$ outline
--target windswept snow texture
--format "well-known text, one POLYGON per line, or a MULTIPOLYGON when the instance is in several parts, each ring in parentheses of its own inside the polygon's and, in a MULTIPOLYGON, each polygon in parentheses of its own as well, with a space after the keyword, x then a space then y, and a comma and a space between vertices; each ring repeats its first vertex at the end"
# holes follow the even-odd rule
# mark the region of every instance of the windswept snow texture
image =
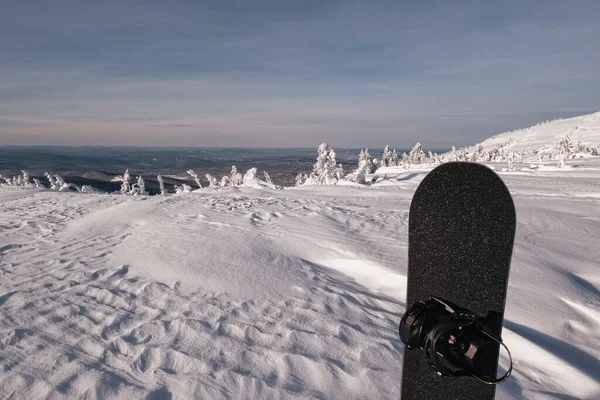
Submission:
MULTIPOLYGON (((31 399, 80 398, 92 399, 293 398, 350 399, 399 399, 403 349, 396 330, 405 306, 408 212, 413 192, 428 170, 401 170, 369 187, 341 186, 291 188, 283 190, 243 188, 211 189, 169 196, 128 196, 52 192, 38 188, 0 187, 0 398, 31 399)), ((512 379, 498 386, 498 399, 600 399, 600 156, 568 161, 571 168, 542 171, 500 173, 514 196, 518 219, 517 236, 509 286, 504 336, 516 362, 512 379)), ((541 142, 546 128, 530 139, 541 142)))

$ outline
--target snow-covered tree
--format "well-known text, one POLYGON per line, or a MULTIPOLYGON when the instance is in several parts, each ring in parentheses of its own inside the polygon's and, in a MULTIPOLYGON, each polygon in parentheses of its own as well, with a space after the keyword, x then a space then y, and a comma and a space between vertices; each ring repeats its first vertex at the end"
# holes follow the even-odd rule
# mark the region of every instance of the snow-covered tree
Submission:
POLYGON ((305 174, 300 173, 295 177, 296 186, 301 186, 305 184, 308 178, 309 177, 305 174))
POLYGON ((68 191, 71 189, 72 185, 65 182, 61 176, 55 174, 54 178, 55 178, 53 187, 51 187, 52 190, 61 191, 68 191))
POLYGON ((373 163, 372 163, 368 148, 363 151, 362 148, 359 155, 358 162, 357 171, 363 170, 368 174, 374 172, 373 167, 373 163))
POLYGON ((138 176, 137 181, 136 183, 132 185, 131 189, 129 194, 134 195, 146 195, 148 194, 145 189, 145 182, 142 177, 143 176, 138 176))
POLYGON ((82 193, 98 193, 98 190, 97 190, 91 186, 87 185, 82 185, 82 187, 81 188, 77 188, 78 191, 82 193))
POLYGON ((232 166, 229 178, 230 184, 230 185, 234 186, 238 186, 242 184, 243 182, 243 175, 237 170, 236 166, 232 166))
POLYGON ((21 171, 23 175, 22 181, 22 185, 27 187, 31 186, 30 177, 28 172, 23 170, 21 171))
POLYGON ((392 164, 393 166, 397 166, 399 162, 398 156, 395 149, 393 149, 392 154, 392 164))
POLYGON ((43 188, 43 186, 39 180, 40 179, 33 178, 33 181, 36 188, 43 188))
POLYGON ((341 176, 342 172, 336 163, 335 152, 330 146, 323 142, 318 148, 318 153, 317 160, 313 168, 313 172, 311 174, 310 179, 313 184, 320 185, 333 185, 339 180, 339 176, 341 176))
POLYGON ((219 186, 219 184, 218 179, 207 173, 205 176, 209 183, 209 188, 218 188, 219 186))
POLYGON ((47 172, 43 175, 45 175, 49 182, 51 191, 52 190, 56 190, 54 189, 55 185, 55 180, 53 176, 47 172))
POLYGON ((378 171, 377 170, 381 165, 381 161, 379 159, 375 158, 374 157, 371 161, 372 165, 372 172, 378 171))
POLYGON ((191 169, 186 172, 193 178, 197 185, 199 189, 202 189, 202 186, 200 182, 197 174, 191 169))
POLYGON ((263 171, 263 174, 266 182, 270 185, 274 185, 270 176, 266 171, 263 171))
POLYGON ((120 192, 123 194, 129 194, 131 191, 130 179, 131 179, 128 168, 124 174, 122 178, 122 184, 120 192))
POLYGON ((453 145, 451 149, 450 156, 450 161, 457 161, 456 149, 454 145, 453 145))
POLYGON ((225 175, 226 176, 223 176, 220 182, 219 187, 226 187, 231 186, 231 181, 229 176, 225 175))
POLYGON ((507 159, 508 167, 508 171, 510 171, 512 172, 516 171, 515 162, 514 163, 515 158, 514 153, 509 153, 507 159))
POLYGON ((159 181, 160 192, 161 195, 165 195, 166 193, 165 184, 164 186, 164 181, 161 175, 158 175, 157 178, 158 183, 159 181))
POLYGON ((191 186, 186 184, 182 184, 181 186, 175 186, 176 194, 190 193, 192 192, 192 188, 191 186))
POLYGON ((424 151, 423 152, 421 143, 416 143, 416 144, 413 148, 409 153, 408 155, 408 159, 409 163, 414 165, 417 164, 421 164, 425 162, 426 157, 424 151))
POLYGON ((392 151, 390 150, 389 145, 386 145, 384 149, 382 159, 381 159, 383 168, 384 167, 388 167, 393 165, 392 155, 392 151))
POLYGON ((257 169, 258 168, 250 168, 245 174, 243 178, 243 183, 246 184, 255 179, 256 179, 257 169))

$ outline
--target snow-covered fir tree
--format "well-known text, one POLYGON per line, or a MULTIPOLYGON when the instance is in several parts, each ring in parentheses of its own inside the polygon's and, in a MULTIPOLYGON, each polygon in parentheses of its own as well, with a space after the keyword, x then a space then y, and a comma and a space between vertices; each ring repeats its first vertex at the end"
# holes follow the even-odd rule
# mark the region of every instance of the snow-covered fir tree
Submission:
POLYGON ((83 185, 79 188, 77 188, 78 191, 82 193, 98 193, 98 190, 97 190, 91 186, 87 185, 83 185))
POLYGON ((300 173, 296 176, 295 181, 295 185, 297 186, 301 186, 305 184, 308 178, 309 177, 305 174, 300 173))
POLYGON ((205 176, 209 183, 209 188, 218 188, 219 186, 219 182, 217 178, 215 177, 214 177, 208 173, 205 176))
POLYGON ((454 145, 453 145, 451 149, 450 156, 450 161, 457 161, 456 149, 454 145))
POLYGON ((246 184, 255 179, 256 179, 257 169, 258 168, 250 168, 245 174, 243 178, 243 183, 246 184))
POLYGON ((126 170, 122 179, 122 185, 120 191, 123 194, 129 194, 131 191, 130 179, 131 179, 128 168, 126 170))
POLYGON ((31 186, 30 177, 28 172, 23 170, 21 171, 23 175, 22 180, 22 185, 27 187, 31 186))
POLYGON ((398 156, 395 149, 393 149, 392 154, 392 164, 393 166, 397 166, 399 162, 398 156))
POLYGON ((414 165, 419 164, 423 164, 425 161, 426 157, 424 151, 423 152, 421 143, 416 143, 416 144, 413 148, 409 153, 408 156, 408 160, 410 164, 414 165))
POLYGON ((243 182, 243 175, 239 172, 238 171, 236 166, 232 166, 231 173, 230 171, 229 181, 230 185, 234 186, 238 186, 242 184, 243 182))
POLYGON ((191 169, 186 172, 193 178, 193 179, 197 185, 199 189, 202 189, 202 186, 199 180, 199 178, 197 174, 196 174, 194 170, 191 169))
POLYGON ((318 153, 317 160, 313 168, 313 172, 311 173, 310 180, 312 184, 321 185, 331 185, 336 184, 343 174, 341 167, 336 164, 336 158, 335 151, 330 146, 323 142, 318 148, 318 153))
POLYGON ((51 190, 55 190, 55 180, 53 176, 47 172, 43 175, 48 179, 50 187, 51 190))
POLYGON ((148 194, 145 189, 145 182, 142 177, 143 176, 139 176, 138 175, 137 182, 132 185, 129 194, 132 195, 146 195, 148 194))
POLYGON ((158 183, 159 181, 160 193, 161 195, 165 195, 166 193, 165 184, 164 186, 164 181, 161 175, 158 175, 157 178, 158 183))
POLYGON ((263 174, 266 182, 270 185, 274 185, 270 176, 266 171, 263 171, 263 174))
POLYGON ((392 151, 390 150, 389 145, 386 145, 384 149, 381 161, 382 161, 382 166, 384 167, 388 167, 393 165, 392 155, 392 151))
POLYGON ((222 188, 231 186, 231 180, 229 176, 228 175, 224 175, 226 176, 223 176, 220 182, 219 187, 221 187, 222 188))
POLYGON ((175 186, 176 194, 190 193, 192 192, 192 188, 191 186, 186 184, 182 184, 181 186, 175 186))

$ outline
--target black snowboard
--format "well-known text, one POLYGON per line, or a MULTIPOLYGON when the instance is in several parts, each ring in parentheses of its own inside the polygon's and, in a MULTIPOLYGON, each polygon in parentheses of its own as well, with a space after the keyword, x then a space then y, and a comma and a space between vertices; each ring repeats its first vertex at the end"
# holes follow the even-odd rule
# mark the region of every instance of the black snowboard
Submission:
MULTIPOLYGON (((471 310, 481 316, 485 316, 492 312, 491 330, 497 334, 501 334, 510 264, 515 232, 516 216, 513 202, 508 190, 500 178, 490 169, 480 164, 461 162, 454 162, 441 165, 427 175, 416 191, 411 204, 409 219, 409 246, 407 300, 407 308, 419 300, 427 300, 432 296, 437 296, 471 310)), ((402 400, 455 400, 493 400, 495 396, 495 386, 485 384, 472 377, 441 377, 428 365, 422 350, 405 348, 402 381, 402 400)), ((489 376, 497 376, 499 347, 482 372, 489 376)))

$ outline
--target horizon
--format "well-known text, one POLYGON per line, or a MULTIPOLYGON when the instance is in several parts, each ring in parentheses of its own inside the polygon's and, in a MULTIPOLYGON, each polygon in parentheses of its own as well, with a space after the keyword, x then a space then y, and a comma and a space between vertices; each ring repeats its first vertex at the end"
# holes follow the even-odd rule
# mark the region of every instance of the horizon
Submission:
POLYGON ((134 1, 123 4, 112 0, 98 4, 89 1, 57 0, 50 9, 42 9, 36 1, 26 0, 5 5, 0 20, 0 146, 30 146, 252 148, 312 148, 325 141, 334 148, 375 148, 392 142, 396 148, 411 148, 416 142, 437 149, 472 145, 498 133, 531 126, 540 121, 592 113, 600 110, 600 83, 595 66, 600 65, 600 53, 594 51, 600 34, 600 2, 580 1, 577 8, 564 2, 505 1, 491 4, 468 1, 419 3, 383 0, 367 4, 359 2, 292 2, 264 0, 250 4, 229 1, 153 3, 134 1))

